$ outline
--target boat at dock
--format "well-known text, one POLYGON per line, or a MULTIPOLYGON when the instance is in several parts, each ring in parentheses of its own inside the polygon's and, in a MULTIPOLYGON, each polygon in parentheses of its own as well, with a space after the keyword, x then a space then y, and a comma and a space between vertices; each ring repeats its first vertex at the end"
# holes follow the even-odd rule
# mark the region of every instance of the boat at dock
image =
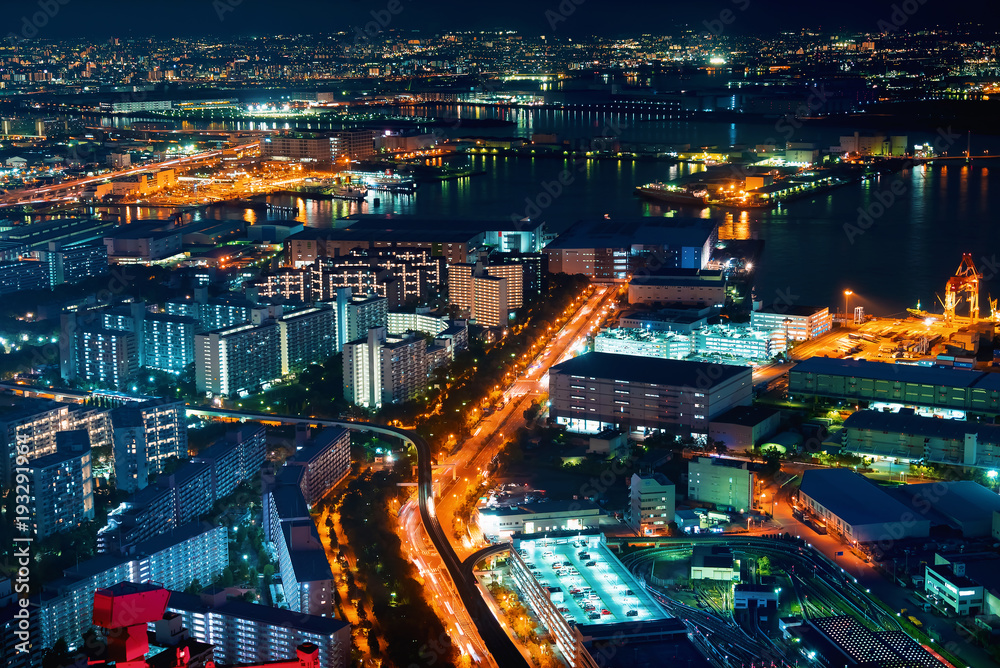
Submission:
POLYGON ((645 199, 676 204, 681 204, 703 206, 708 203, 708 191, 702 188, 690 188, 675 186, 657 182, 635 187, 635 194, 645 199))

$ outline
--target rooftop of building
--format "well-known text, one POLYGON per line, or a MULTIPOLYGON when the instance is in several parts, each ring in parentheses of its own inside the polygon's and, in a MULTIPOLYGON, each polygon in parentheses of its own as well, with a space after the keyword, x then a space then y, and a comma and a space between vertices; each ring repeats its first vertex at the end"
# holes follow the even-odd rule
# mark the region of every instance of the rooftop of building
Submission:
POLYGON ((734 565, 734 558, 732 552, 724 546, 696 545, 692 551, 691 566, 694 568, 705 568, 732 569, 734 565))
POLYGON ((542 587, 560 588, 565 596, 562 605, 568 608, 572 617, 579 626, 604 626, 632 622, 647 622, 669 619, 670 615, 656 602, 628 569, 624 567, 615 554, 608 548, 600 532, 555 532, 540 538, 525 538, 515 533, 513 541, 514 550, 524 550, 523 560, 535 566, 533 576, 542 587), (592 621, 582 606, 572 595, 574 588, 582 590, 587 587, 599 598, 591 600, 601 618, 592 621), (563 564, 569 561, 576 575, 567 572, 563 564), (629 615, 628 610, 635 610, 637 614, 629 615), (606 609, 610 614, 601 614, 606 609))
POLYGON ((556 500, 530 503, 504 507, 483 508, 478 510, 479 514, 512 516, 519 515, 529 515, 545 513, 579 512, 583 513, 600 512, 600 507, 588 500, 556 500))
POLYGON ((851 617, 844 615, 808 620, 808 624, 849 657, 853 663, 868 668, 898 668, 903 665, 912 668, 947 668, 945 664, 902 631, 873 632, 851 617))
POLYGON ((51 411, 58 410, 66 405, 51 400, 38 398, 0 395, 0 421, 13 422, 51 411))
POLYGON ((414 216, 395 214, 358 214, 336 221, 337 225, 347 224, 356 229, 360 228, 378 230, 395 230, 436 228, 441 229, 443 225, 455 229, 478 232, 493 231, 515 232, 536 231, 544 225, 543 221, 526 219, 513 221, 509 218, 466 218, 454 220, 449 218, 446 222, 443 218, 414 216))
POLYGON ((651 473, 642 475, 638 474, 633 474, 633 479, 638 479, 640 490, 647 488, 651 488, 655 485, 661 487, 673 487, 674 483, 661 473, 651 473))
POLYGON ((813 306, 807 305, 790 305, 783 302, 778 302, 771 304, 765 305, 755 311, 760 313, 781 315, 803 317, 811 316, 828 309, 828 307, 813 306))
POLYGON ((735 424, 743 426, 755 426, 763 422, 772 418, 781 413, 777 409, 755 405, 749 406, 736 406, 717 417, 711 420, 714 423, 727 424, 735 424))
POLYGON ((549 244, 545 249, 610 248, 631 248, 635 245, 649 245, 703 247, 714 234, 718 226, 714 221, 698 218, 673 218, 642 217, 588 220, 578 221, 549 244))
POLYGON ((747 384, 751 382, 751 372, 748 367, 720 364, 713 364, 690 361, 591 352, 563 362, 552 367, 551 371, 559 374, 599 378, 607 378, 630 382, 709 389, 731 379, 745 376, 747 384))
POLYGON ((772 336, 770 331, 754 328, 749 325, 733 325, 718 324, 714 325, 707 325, 697 330, 698 335, 733 339, 763 341, 771 340, 772 336))
POLYGON ((726 282, 722 270, 677 268, 675 269, 664 269, 650 274, 638 273, 631 278, 630 285, 692 285, 708 283, 722 285, 726 282))
POLYGON ((1000 425, 960 420, 941 419, 934 417, 925 417, 905 408, 896 413, 872 410, 855 411, 844 422, 844 429, 871 430, 917 436, 939 438, 963 441, 968 434, 976 434, 978 442, 1000 444, 1000 425))
POLYGON ((760 468, 759 466, 746 460, 722 457, 713 456, 709 457, 696 457, 689 461, 689 465, 694 464, 698 465, 705 464, 714 466, 754 471, 753 470, 760 468))
POLYGON ((905 505, 895 499, 869 479, 846 468, 819 468, 806 470, 803 474, 799 492, 808 496, 837 516, 846 524, 853 526, 858 525, 897 522, 906 517, 912 518, 912 511, 905 505))
POLYGON ((168 607, 177 610, 204 614, 212 612, 263 624, 306 632, 322 637, 331 637, 351 625, 336 618, 305 614, 286 609, 250 603, 237 599, 228 599, 216 605, 211 603, 204 597, 194 594, 171 591, 168 607))
POLYGON ((658 343, 665 343, 671 341, 689 341, 691 337, 674 331, 652 330, 641 328, 625 328, 619 327, 602 330, 597 336, 597 338, 643 342, 658 343))
POLYGON ((1000 374, 989 374, 972 370, 949 367, 930 367, 896 364, 863 360, 856 360, 825 357, 811 357, 795 365, 791 370, 795 374, 807 373, 837 376, 867 378, 886 381, 965 388, 974 386, 986 389, 1000 389, 1000 374))
POLYGON ((960 525, 967 522, 991 520, 994 512, 1000 512, 1000 495, 984 486, 972 481, 940 481, 933 483, 910 484, 899 487, 898 491, 911 501, 910 505, 916 508, 930 507, 948 519, 960 525), (917 504, 917 498, 923 499, 917 504))
POLYGON ((281 528, 288 551, 294 573, 294 579, 298 582, 310 582, 326 580, 332 580, 333 576, 326 553, 313 520, 309 519, 299 519, 282 522, 281 528), (309 541, 303 541, 302 537, 308 531, 309 541))

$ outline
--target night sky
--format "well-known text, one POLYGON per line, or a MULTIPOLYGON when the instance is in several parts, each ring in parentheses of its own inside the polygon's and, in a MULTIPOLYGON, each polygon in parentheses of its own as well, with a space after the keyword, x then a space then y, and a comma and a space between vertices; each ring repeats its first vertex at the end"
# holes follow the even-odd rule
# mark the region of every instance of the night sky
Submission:
POLYGON ((763 0, 700 0, 687 2, 647 1, 608 2, 600 0, 503 0, 498 2, 425 0, 345 0, 341 2, 252 0, 175 0, 115 2, 107 0, 3 0, 0 36, 19 31, 25 17, 36 15, 46 7, 52 15, 39 30, 38 38, 174 35, 254 35, 349 31, 373 19, 371 11, 389 18, 388 28, 437 32, 450 30, 510 28, 532 35, 542 34, 573 36, 595 34, 612 36, 645 33, 670 33, 683 25, 703 29, 706 21, 713 22, 729 9, 726 33, 738 34, 810 27, 828 30, 876 30, 880 20, 891 21, 894 13, 905 29, 919 29, 968 21, 983 22, 995 29, 995 1, 893 0, 827 0, 823 2, 763 0))

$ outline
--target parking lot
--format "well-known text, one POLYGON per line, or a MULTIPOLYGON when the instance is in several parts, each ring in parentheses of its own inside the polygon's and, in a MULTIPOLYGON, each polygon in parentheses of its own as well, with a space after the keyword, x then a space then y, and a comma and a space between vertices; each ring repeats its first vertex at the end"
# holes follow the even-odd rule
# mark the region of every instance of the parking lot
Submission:
POLYGON ((523 540, 518 544, 519 553, 535 579, 543 587, 548 587, 552 602, 567 621, 576 624, 602 624, 663 619, 670 617, 647 593, 602 541, 591 536, 575 538, 523 540))

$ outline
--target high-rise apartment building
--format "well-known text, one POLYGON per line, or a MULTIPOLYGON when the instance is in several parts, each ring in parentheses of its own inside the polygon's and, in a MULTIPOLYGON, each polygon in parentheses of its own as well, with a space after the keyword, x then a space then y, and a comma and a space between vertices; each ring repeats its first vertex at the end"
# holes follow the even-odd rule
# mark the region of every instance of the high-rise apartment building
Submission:
POLYGON ((138 372, 140 366, 138 340, 135 333, 90 326, 78 329, 76 333, 76 355, 77 367, 74 376, 100 387, 123 390, 127 388, 129 380, 138 372))
POLYGON ((195 340, 195 377, 197 390, 217 396, 228 397, 255 391, 260 387, 281 377, 280 337, 278 327, 272 320, 258 325, 249 323, 196 335, 195 340))
POLYGON ((347 400, 357 405, 374 409, 385 403, 400 403, 416 398, 426 387, 429 367, 426 356, 426 340, 420 336, 388 337, 384 327, 376 327, 369 330, 367 338, 353 341, 343 347, 344 395, 347 400))
POLYGON ((523 298, 523 281, 524 269, 520 264, 498 265, 487 265, 481 260, 474 264, 464 263, 448 265, 449 303, 458 306, 480 325, 487 327, 501 327, 506 325, 513 310, 521 307, 523 298))
POLYGON ((200 329, 199 321, 187 316, 173 315, 165 314, 147 314, 143 322, 144 331, 143 344, 145 353, 144 358, 144 366, 178 374, 194 361, 194 336, 200 329))
POLYGON ((386 326, 388 318, 388 303, 386 298, 375 296, 354 295, 346 304, 346 337, 344 344, 354 341, 366 336, 370 328, 382 327, 386 326))
POLYGON ((322 362, 337 353, 337 332, 336 311, 328 306, 319 306, 293 312, 280 318, 277 322, 280 340, 281 372, 282 376, 301 371, 311 363, 322 362))
POLYGON ((36 538, 41 539, 56 533, 69 530, 83 522, 94 519, 94 483, 89 435, 85 430, 56 432, 57 452, 28 461, 30 502, 29 514, 36 538))
POLYGON ((160 473, 169 458, 182 459, 188 457, 188 443, 184 402, 161 399, 154 399, 145 402, 128 404, 114 409, 111 413, 111 422, 113 430, 113 444, 114 466, 117 488, 129 491, 136 491, 145 487, 150 473, 160 473))

